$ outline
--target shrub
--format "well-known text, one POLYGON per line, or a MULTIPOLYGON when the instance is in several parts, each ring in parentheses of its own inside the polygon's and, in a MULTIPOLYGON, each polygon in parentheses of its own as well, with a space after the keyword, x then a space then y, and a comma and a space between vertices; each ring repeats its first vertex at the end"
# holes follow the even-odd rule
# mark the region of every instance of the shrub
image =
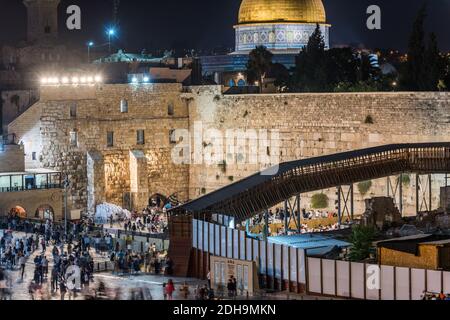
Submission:
POLYGON ((372 181, 366 181, 362 182, 359 182, 357 186, 359 191, 362 196, 366 195, 372 186, 372 181))
POLYGON ((403 181, 401 181, 404 186, 406 186, 410 184, 411 180, 411 178, 409 174, 404 174, 401 176, 402 180, 403 181))
POLYGON ((369 227, 359 225, 352 227, 352 233, 350 237, 350 241, 352 245, 350 251, 349 257, 351 261, 360 261, 365 259, 370 256, 370 251, 372 243, 376 233, 373 227, 369 227))
POLYGON ((365 120, 365 124, 374 124, 374 120, 372 116, 370 115, 368 115, 365 120))
POLYGON ((328 196, 323 193, 319 193, 321 194, 314 194, 311 199, 311 205, 313 209, 323 209, 328 207, 328 200, 329 202, 328 196))

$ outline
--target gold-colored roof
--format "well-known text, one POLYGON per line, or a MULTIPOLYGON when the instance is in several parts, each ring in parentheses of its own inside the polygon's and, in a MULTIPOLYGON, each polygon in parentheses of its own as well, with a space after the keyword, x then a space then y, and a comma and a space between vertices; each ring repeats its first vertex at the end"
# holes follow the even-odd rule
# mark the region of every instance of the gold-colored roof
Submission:
POLYGON ((243 0, 239 12, 239 24, 259 23, 270 22, 293 22, 316 23, 326 23, 326 16, 325 9, 321 0, 243 0))

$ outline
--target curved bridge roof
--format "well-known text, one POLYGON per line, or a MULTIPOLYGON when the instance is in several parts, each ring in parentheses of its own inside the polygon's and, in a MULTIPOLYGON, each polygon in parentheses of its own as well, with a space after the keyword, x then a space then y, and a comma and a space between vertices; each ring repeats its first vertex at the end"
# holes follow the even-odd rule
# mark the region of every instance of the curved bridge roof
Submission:
POLYGON ((298 194, 385 177, 407 172, 424 174, 433 173, 450 173, 450 141, 441 143, 397 144, 376 147, 340 153, 283 163, 276 167, 258 173, 171 210, 170 214, 183 214, 187 213, 202 214, 218 213, 233 216, 239 221, 245 220, 298 194))

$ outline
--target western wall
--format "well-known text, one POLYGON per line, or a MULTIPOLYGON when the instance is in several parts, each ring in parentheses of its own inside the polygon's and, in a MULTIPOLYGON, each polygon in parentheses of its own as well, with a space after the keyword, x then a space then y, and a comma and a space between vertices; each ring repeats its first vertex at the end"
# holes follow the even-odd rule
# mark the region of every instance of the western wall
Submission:
MULTIPOLYGON (((104 201, 123 206, 129 205, 141 210, 152 194, 175 195, 181 200, 193 199, 259 171, 261 167, 244 160, 254 151, 235 148, 234 155, 224 149, 224 159, 219 163, 192 162, 199 148, 203 156, 215 152, 210 138, 196 139, 195 127, 201 124, 204 132, 212 128, 224 133, 228 129, 240 131, 267 129, 270 135, 276 133, 274 145, 264 147, 272 163, 288 161, 379 145, 396 143, 450 141, 450 93, 348 93, 300 94, 223 95, 221 86, 184 87, 175 84, 133 85, 107 85, 81 87, 42 87, 41 100, 9 126, 10 133, 16 133, 24 145, 28 165, 53 169, 68 173, 70 183, 69 202, 74 209, 93 209, 95 205, 104 201), (191 149, 176 149, 181 144, 171 141, 170 133, 177 129, 190 129, 191 149), (136 130, 145 130, 145 145, 136 144, 136 130), (174 164, 173 153, 186 160, 184 164, 174 164), (107 132, 114 132, 113 145, 108 147, 107 132), (39 130, 38 141, 27 133, 39 130), (123 100, 128 104, 127 112, 120 112, 123 100), (32 152, 38 152, 37 160, 30 159, 32 152), (77 141, 75 145, 69 140, 75 136, 77 141), (76 108, 76 115, 70 113, 76 108)), ((362 195, 355 186, 356 214, 362 213, 364 208, 362 200, 375 195, 386 195, 386 179, 372 181, 372 186, 362 195)), ((409 180, 404 180, 404 208, 407 213, 415 213, 415 179, 412 175, 409 180)), ((436 176, 433 182, 433 203, 435 208, 439 202, 439 188, 443 183, 443 176, 436 176)), ((326 190, 329 200, 328 207, 334 210, 335 190, 326 190)), ((310 195, 302 195, 302 207, 309 208, 310 195)))
MULTIPOLYGON (((201 122, 205 132, 209 126, 223 132, 227 129, 265 129, 279 131, 279 161, 283 162, 381 145, 397 143, 430 142, 450 141, 450 93, 335 93, 313 94, 222 95, 219 87, 208 86, 192 88, 193 101, 188 115, 191 127, 196 123, 201 122)), ((196 198, 204 192, 209 192, 233 181, 237 181, 259 170, 259 166, 238 164, 236 158, 226 161, 226 174, 221 166, 191 165, 189 187, 191 198, 196 198)), ((387 192, 387 179, 372 180, 372 187, 362 194, 356 184, 354 188, 355 196, 355 213, 360 214, 365 210, 364 199, 374 196, 385 196, 387 192)), ((416 196, 415 191, 416 177, 411 175, 402 179, 403 189, 404 213, 409 214, 415 213, 416 196)), ((439 187, 444 184, 444 175, 434 175, 432 186, 432 197, 433 209, 439 206, 439 187)), ((324 191, 329 199, 328 208, 335 210, 336 189, 324 191)), ((302 207, 309 208, 311 194, 302 195, 302 207)), ((273 157, 276 150, 270 150, 273 157)))

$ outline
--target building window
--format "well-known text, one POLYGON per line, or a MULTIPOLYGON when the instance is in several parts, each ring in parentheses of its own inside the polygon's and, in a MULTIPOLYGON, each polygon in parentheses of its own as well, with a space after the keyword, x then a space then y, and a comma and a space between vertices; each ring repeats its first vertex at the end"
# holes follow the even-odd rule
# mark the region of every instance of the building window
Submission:
POLYGON ((77 106, 76 104, 72 104, 71 106, 70 104, 70 117, 72 118, 76 118, 77 116, 77 106))
POLYGON ((113 147, 114 145, 114 132, 107 132, 107 147, 113 147))
POLYGON ((37 160, 37 156, 36 152, 32 152, 32 160, 35 161, 37 160))
POLYGON ((79 146, 78 145, 78 136, 76 131, 72 131, 71 133, 70 131, 70 146, 75 147, 79 146))
POLYGON ((172 103, 171 102, 168 106, 168 115, 170 116, 174 116, 174 107, 172 103))
POLYGON ((122 99, 120 105, 120 112, 123 113, 128 113, 128 101, 126 99, 122 99))
POLYGON ((176 144, 177 142, 175 132, 175 130, 170 130, 169 133, 169 142, 172 144, 176 144))
POLYGON ((137 130, 137 144, 140 145, 144 145, 145 143, 145 135, 144 130, 137 130))

